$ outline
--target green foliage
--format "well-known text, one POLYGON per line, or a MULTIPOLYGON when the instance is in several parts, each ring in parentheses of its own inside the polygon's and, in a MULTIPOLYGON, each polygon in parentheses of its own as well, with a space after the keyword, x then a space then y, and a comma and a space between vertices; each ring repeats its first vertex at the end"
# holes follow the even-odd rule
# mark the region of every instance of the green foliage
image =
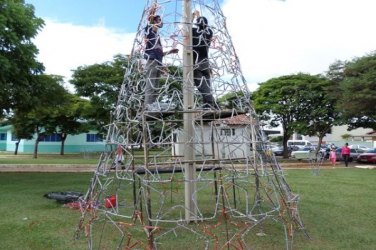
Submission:
POLYGON ((330 98, 327 94, 329 83, 324 77, 300 73, 300 74, 284 76, 268 80, 267 82, 261 83, 259 89, 254 92, 252 96, 256 111, 263 121, 268 121, 270 126, 277 126, 281 124, 283 128, 283 143, 285 150, 284 156, 287 157, 287 141, 295 131, 305 134, 322 136, 329 132, 331 127, 336 120, 337 114, 333 109, 335 103, 334 99, 330 98))
POLYGON ((110 120, 110 114, 114 111, 121 85, 122 84, 128 61, 127 56, 115 55, 113 61, 104 63, 78 67, 74 72, 70 83, 75 86, 77 95, 89 98, 92 109, 86 111, 86 117, 91 124, 99 131, 103 129, 103 126, 109 124, 110 120))
POLYGON ((311 80, 299 94, 300 103, 299 112, 300 115, 294 125, 295 131, 303 135, 316 136, 319 138, 318 144, 320 145, 324 136, 328 133, 330 133, 333 126, 339 124, 341 116, 339 112, 335 108, 336 102, 337 100, 331 96, 331 91, 332 85, 330 81, 321 76, 312 76, 311 80))
POLYGON ((351 128, 355 128, 362 127, 376 129, 376 55, 376 51, 363 57, 353 59, 353 60, 347 63, 343 72, 343 80, 341 81, 339 86, 342 96, 338 104, 339 108, 343 113, 351 128))
POLYGON ((58 107, 56 107, 53 117, 50 117, 54 120, 49 124, 45 124, 51 127, 47 130, 52 131, 60 134, 62 139, 61 150, 60 154, 64 155, 64 144, 66 139, 68 135, 74 135, 90 131, 89 130, 89 126, 84 120, 85 114, 88 107, 91 107, 89 101, 81 98, 76 95, 73 95, 67 92, 63 95, 62 101, 58 107))
POLYGON ((243 105, 242 104, 241 106, 239 102, 244 98, 244 93, 242 92, 231 92, 224 95, 217 100, 219 105, 223 108, 231 109, 235 108, 236 109, 243 105))
POLYGON ((282 145, 283 141, 283 136, 275 136, 277 137, 272 137, 270 140, 270 142, 279 143, 281 143, 282 145))
POLYGON ((341 138, 347 141, 351 136, 352 135, 347 133, 342 135, 341 134, 341 138))
MULTIPOLYGON (((37 157, 38 144, 45 134, 51 134, 55 132, 57 127, 61 121, 61 116, 64 115, 62 110, 66 109, 68 111, 67 105, 68 99, 68 92, 62 86, 63 78, 59 76, 43 75, 37 75, 36 78, 39 86, 35 93, 37 98, 34 105, 27 110, 21 109, 15 109, 13 117, 11 119, 12 124, 17 137, 21 139, 23 137, 28 138, 32 138, 35 133, 37 136, 34 151, 34 157, 37 157)), ((69 116, 65 119, 69 120, 69 116)))
POLYGON ((0 87, 0 116, 8 114, 10 110, 15 108, 22 109, 26 109, 34 104, 35 98, 33 98, 34 92, 38 87, 38 83, 35 80, 34 75, 42 72, 44 69, 43 65, 36 60, 38 50, 32 41, 44 24, 42 19, 35 17, 33 5, 25 4, 24 0, 2 0, 0 3, 0 87))

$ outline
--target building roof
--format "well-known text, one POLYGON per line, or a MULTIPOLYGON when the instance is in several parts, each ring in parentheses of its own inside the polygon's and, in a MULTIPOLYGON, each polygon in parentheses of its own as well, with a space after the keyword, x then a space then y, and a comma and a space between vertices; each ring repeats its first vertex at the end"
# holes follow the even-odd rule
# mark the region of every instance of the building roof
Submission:
POLYGON ((242 115, 238 115, 222 119, 219 119, 213 122, 213 124, 218 125, 222 124, 231 125, 250 125, 255 124, 255 120, 254 119, 252 123, 251 117, 245 114, 240 114, 242 115))
POLYGON ((4 125, 6 126, 2 126, 0 127, 0 131, 7 131, 12 129, 12 125, 4 125))

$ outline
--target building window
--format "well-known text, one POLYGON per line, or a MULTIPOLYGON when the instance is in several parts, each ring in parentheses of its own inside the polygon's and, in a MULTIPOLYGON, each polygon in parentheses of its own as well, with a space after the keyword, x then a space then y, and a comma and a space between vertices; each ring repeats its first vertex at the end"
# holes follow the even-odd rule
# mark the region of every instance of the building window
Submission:
POLYGON ((103 141, 102 136, 99 134, 87 134, 87 138, 86 141, 89 142, 99 142, 103 141))
POLYGON ((221 136, 234 136, 235 134, 235 130, 233 127, 232 129, 228 128, 229 129, 221 129, 221 133, 220 131, 221 136))
POLYGON ((7 133, 0 133, 0 140, 5 141, 7 140, 7 133))
POLYGON ((11 140, 12 141, 18 141, 18 139, 15 134, 12 133, 11 140))
POLYGON ((60 142, 61 140, 61 135, 56 133, 49 135, 44 135, 42 140, 40 141, 51 142, 60 142))

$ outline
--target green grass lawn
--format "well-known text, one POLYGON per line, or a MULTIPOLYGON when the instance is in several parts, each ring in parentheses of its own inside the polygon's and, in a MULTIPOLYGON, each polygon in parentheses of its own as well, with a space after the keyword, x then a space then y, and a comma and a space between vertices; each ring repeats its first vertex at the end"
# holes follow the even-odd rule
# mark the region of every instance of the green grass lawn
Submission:
MULTIPOLYGON (((300 213, 311 239, 307 239, 301 234, 295 234, 293 249, 375 249, 376 243, 376 217, 374 209, 376 208, 376 188, 375 184, 376 176, 376 170, 350 169, 337 169, 321 170, 318 176, 312 175, 311 170, 286 170, 286 177, 293 191, 301 196, 300 213)), ((78 191, 85 192, 93 175, 89 173, 0 173, 0 249, 87 249, 86 240, 82 238, 75 241, 73 237, 80 216, 79 212, 62 206, 54 201, 44 198, 43 194, 52 191, 78 191)), ((276 240, 271 232, 265 232, 266 236, 260 238, 256 249, 271 249, 269 242, 276 240)), ((272 249, 283 249, 283 241, 277 247, 272 249)))
POLYGON ((33 154, 20 154, 16 155, 7 153, 0 153, 0 164, 97 164, 100 154, 98 153, 74 154, 67 154, 63 155, 57 154, 38 154, 38 158, 33 158, 33 154))

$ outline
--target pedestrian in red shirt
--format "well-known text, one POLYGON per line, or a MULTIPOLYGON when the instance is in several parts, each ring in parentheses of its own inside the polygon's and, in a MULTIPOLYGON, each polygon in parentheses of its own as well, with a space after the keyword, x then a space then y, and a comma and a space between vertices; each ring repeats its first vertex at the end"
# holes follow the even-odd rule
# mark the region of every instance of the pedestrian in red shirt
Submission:
POLYGON ((344 160, 346 168, 347 166, 348 168, 348 163, 350 155, 350 148, 348 147, 348 143, 345 143, 345 147, 344 145, 341 150, 341 154, 344 160))

